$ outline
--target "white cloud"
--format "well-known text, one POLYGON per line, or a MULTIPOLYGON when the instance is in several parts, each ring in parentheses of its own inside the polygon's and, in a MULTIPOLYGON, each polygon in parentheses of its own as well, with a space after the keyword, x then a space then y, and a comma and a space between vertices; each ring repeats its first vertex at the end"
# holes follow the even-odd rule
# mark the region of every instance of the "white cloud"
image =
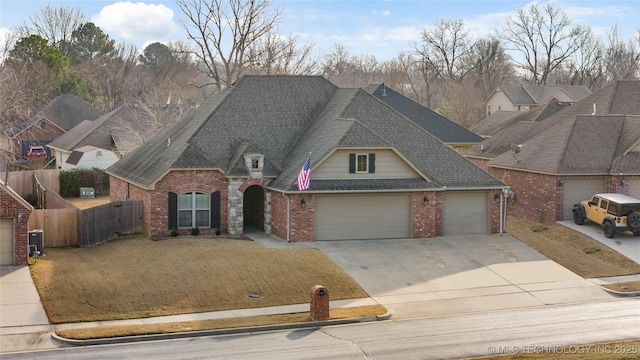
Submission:
POLYGON ((116 2, 116 3, 103 7, 101 11, 90 20, 112 37, 121 38, 129 40, 170 39, 176 32, 178 28, 173 19, 174 11, 162 4, 146 4, 142 2, 116 2))

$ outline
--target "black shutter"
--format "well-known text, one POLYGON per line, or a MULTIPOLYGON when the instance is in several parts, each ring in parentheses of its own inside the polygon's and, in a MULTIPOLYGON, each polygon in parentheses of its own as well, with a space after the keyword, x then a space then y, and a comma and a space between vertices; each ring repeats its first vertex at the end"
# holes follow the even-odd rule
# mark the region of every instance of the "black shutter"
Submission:
POLYGON ((371 173, 375 173, 375 153, 370 153, 368 156, 368 172, 371 173))
POLYGON ((210 227, 213 228, 220 228, 220 199, 221 201, 220 191, 217 191, 211 194, 211 205, 210 212, 211 220, 210 227))
POLYGON ((356 155, 355 153, 351 153, 350 155, 349 153, 349 173, 355 173, 356 171, 356 155))
POLYGON ((177 222, 178 218, 177 213, 177 194, 169 191, 168 196, 168 230, 177 229, 177 222))

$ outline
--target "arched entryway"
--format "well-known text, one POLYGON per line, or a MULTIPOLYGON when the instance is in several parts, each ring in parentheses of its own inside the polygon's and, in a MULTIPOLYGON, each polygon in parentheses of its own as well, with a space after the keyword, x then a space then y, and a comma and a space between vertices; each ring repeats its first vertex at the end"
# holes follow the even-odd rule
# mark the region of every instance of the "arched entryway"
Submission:
POLYGON ((264 190, 261 186, 253 185, 244 190, 243 203, 243 216, 244 220, 243 225, 245 233, 254 230, 264 231, 264 205, 265 195, 264 190))

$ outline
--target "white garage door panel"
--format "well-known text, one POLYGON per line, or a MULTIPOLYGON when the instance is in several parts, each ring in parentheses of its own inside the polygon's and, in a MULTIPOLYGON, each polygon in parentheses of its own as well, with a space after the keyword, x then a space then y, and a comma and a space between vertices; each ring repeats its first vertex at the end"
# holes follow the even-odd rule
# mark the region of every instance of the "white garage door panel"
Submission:
POLYGON ((390 238, 406 238, 411 236, 411 194, 377 194, 370 195, 315 196, 315 240, 375 239, 390 238))
POLYGON ((13 218, 0 218, 0 265, 13 265, 13 243, 14 239, 13 234, 13 218))
POLYGON ((640 199, 640 179, 629 179, 628 182, 628 190, 629 196, 639 199, 640 199))
POLYGON ((444 198, 443 231, 445 235, 488 234, 488 192, 446 192, 444 198))
POLYGON ((605 189, 605 183, 604 178, 592 178, 588 179, 565 179, 563 185, 563 220, 569 220, 573 219, 573 212, 572 214, 573 205, 583 200, 587 200, 591 198, 593 194, 599 193, 603 193, 605 189))

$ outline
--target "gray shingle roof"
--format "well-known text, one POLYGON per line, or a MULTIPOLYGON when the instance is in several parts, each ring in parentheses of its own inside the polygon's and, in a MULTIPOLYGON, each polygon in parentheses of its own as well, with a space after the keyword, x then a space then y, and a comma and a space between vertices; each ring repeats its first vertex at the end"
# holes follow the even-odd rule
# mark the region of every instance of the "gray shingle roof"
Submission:
POLYGON ((557 95, 562 90, 575 99, 575 101, 579 101, 592 93, 587 87, 583 86, 557 85, 553 86, 533 85, 504 85, 498 87, 508 99, 515 105, 541 105, 548 101, 557 95))
POLYGON ((449 188, 503 188, 503 184, 445 145, 438 139, 399 113, 361 89, 339 89, 321 76, 283 76, 245 76, 223 94, 218 94, 194 111, 186 115, 178 124, 157 136, 109 168, 108 173, 146 188, 152 188, 170 169, 185 168, 218 169, 227 176, 243 176, 247 174, 242 154, 256 153, 263 154, 265 159, 264 177, 274 177, 268 185, 272 189, 294 192, 298 173, 308 154, 312 154, 312 185, 326 190, 385 190, 449 188), (424 175, 425 179, 389 179, 382 181, 324 182, 316 183, 313 179, 313 166, 340 147, 392 147, 424 175))
MULTIPOLYGON (((635 106, 640 92, 640 81, 619 81, 609 85, 574 105, 563 110, 539 123, 526 125, 519 123, 505 130, 491 140, 496 141, 490 149, 507 148, 488 163, 489 166, 508 167, 558 174, 581 174, 640 173, 640 163, 636 161, 639 157, 640 129, 640 106, 635 106), (522 151, 515 156, 508 148, 509 143, 523 144, 522 151), (596 115, 592 114, 595 103, 596 115), (632 113, 620 114, 621 111, 632 113)), ((490 157, 495 153, 489 153, 486 157, 490 157)))
MULTIPOLYGON (((98 118, 104 114, 104 113, 86 102, 75 95, 69 94, 62 94, 55 98, 30 118, 26 125, 30 126, 43 118, 47 119, 62 129, 68 131, 85 120, 93 120, 98 118)), ((15 129, 14 135, 24 130, 25 128, 15 129)))
MULTIPOLYGON (((533 110, 524 112, 518 111, 507 111, 499 110, 484 118, 469 128, 470 130, 487 137, 493 136, 502 130, 518 122, 528 121, 531 122, 539 122, 561 110, 572 105, 569 103, 548 102, 545 106, 539 107, 535 107, 533 110)), ((474 148, 479 149, 477 145, 474 148)))
POLYGON ((363 89, 371 94, 392 108, 422 127, 429 132, 442 141, 449 144, 460 143, 477 143, 483 141, 482 137, 434 111, 419 104, 386 86, 383 84, 371 84, 363 89))

